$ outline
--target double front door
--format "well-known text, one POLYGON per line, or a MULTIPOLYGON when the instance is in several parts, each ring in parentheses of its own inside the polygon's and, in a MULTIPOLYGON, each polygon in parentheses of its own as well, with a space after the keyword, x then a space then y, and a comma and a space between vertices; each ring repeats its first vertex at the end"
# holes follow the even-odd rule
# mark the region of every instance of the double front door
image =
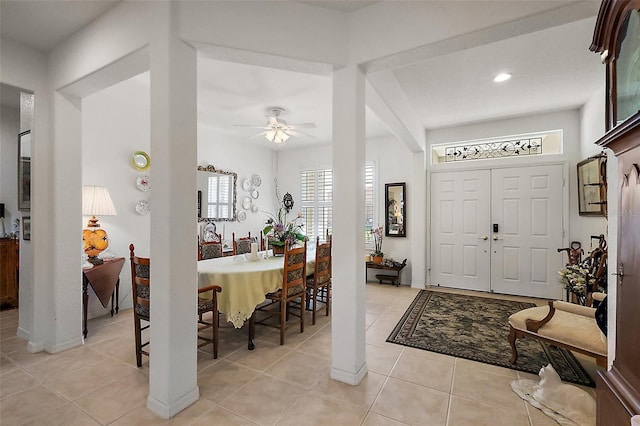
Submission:
POLYGON ((544 165, 528 167, 431 173, 431 284, 447 287, 554 299, 562 297, 562 287, 559 282, 557 271, 561 270, 562 260, 556 249, 563 247, 563 165, 544 165))

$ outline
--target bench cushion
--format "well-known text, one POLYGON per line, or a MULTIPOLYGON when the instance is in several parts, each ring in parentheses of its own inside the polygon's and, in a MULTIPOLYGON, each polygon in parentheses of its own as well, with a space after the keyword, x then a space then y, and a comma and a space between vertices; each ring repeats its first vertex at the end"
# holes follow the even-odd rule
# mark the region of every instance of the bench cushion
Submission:
POLYGON ((514 314, 509 317, 509 324, 514 328, 531 334, 536 335, 570 346, 598 354, 607 357, 607 344, 594 318, 556 310, 554 315, 549 322, 541 327, 537 333, 527 330, 526 323, 526 319, 532 319, 538 321, 544 318, 549 311, 549 306, 542 306, 525 309, 514 314))

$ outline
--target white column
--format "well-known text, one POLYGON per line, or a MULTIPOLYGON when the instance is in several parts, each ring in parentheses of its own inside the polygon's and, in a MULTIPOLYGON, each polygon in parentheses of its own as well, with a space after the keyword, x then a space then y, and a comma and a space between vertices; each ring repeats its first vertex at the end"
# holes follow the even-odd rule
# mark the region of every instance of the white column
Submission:
POLYGON ((197 164, 196 127, 196 51, 176 37, 175 30, 178 15, 175 2, 158 3, 161 10, 157 30, 151 42, 151 91, 150 171, 155 187, 150 200, 151 206, 150 229, 151 285, 149 394, 146 407, 162 418, 170 418, 196 401, 199 396, 197 381, 197 337, 196 333, 197 267, 196 243, 193 230, 196 216, 196 168, 197 164))
POLYGON ((427 254, 426 240, 428 220, 427 213, 427 193, 425 159, 425 151, 421 151, 412 153, 412 175, 410 185, 408 189, 409 193, 409 214, 408 234, 411 241, 411 287, 423 289, 426 282, 427 254))
POLYGON ((350 65, 333 73, 333 146, 332 155, 334 184, 333 197, 333 231, 332 264, 333 268, 332 301, 332 363, 331 378, 348 384, 357 385, 367 373, 366 361, 365 320, 366 294, 364 270, 364 176, 365 154, 365 116, 364 75, 357 65, 350 65))

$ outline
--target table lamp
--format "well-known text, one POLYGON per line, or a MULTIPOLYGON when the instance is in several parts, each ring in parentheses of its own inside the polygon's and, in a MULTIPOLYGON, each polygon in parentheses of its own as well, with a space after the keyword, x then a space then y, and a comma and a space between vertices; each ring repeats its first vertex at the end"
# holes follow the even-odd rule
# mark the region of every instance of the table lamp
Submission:
POLYGON ((84 186, 82 200, 82 214, 86 216, 92 216, 87 226, 88 229, 83 229, 83 236, 84 250, 88 257, 88 261, 95 265, 102 264, 104 261, 97 256, 108 247, 108 237, 106 232, 100 228, 96 216, 105 215, 116 215, 117 213, 109 193, 107 189, 103 187, 91 186, 84 186))

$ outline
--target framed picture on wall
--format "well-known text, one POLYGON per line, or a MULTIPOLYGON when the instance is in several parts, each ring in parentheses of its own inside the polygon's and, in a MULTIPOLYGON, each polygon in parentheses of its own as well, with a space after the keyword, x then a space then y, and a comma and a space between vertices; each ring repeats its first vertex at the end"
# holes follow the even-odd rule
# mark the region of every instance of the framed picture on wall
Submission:
POLYGON ((22 219, 22 232, 23 240, 27 240, 27 241, 31 239, 31 220, 30 216, 23 216, 22 219))
POLYGON ((31 140, 31 131, 26 131, 19 134, 18 147, 18 175, 17 179, 18 183, 18 209, 21 211, 29 211, 30 209, 31 158, 31 151, 32 147, 31 140))
POLYGON ((602 154, 587 159, 578 163, 577 168, 579 215, 586 216, 606 216, 607 211, 606 190, 606 156, 602 154))

